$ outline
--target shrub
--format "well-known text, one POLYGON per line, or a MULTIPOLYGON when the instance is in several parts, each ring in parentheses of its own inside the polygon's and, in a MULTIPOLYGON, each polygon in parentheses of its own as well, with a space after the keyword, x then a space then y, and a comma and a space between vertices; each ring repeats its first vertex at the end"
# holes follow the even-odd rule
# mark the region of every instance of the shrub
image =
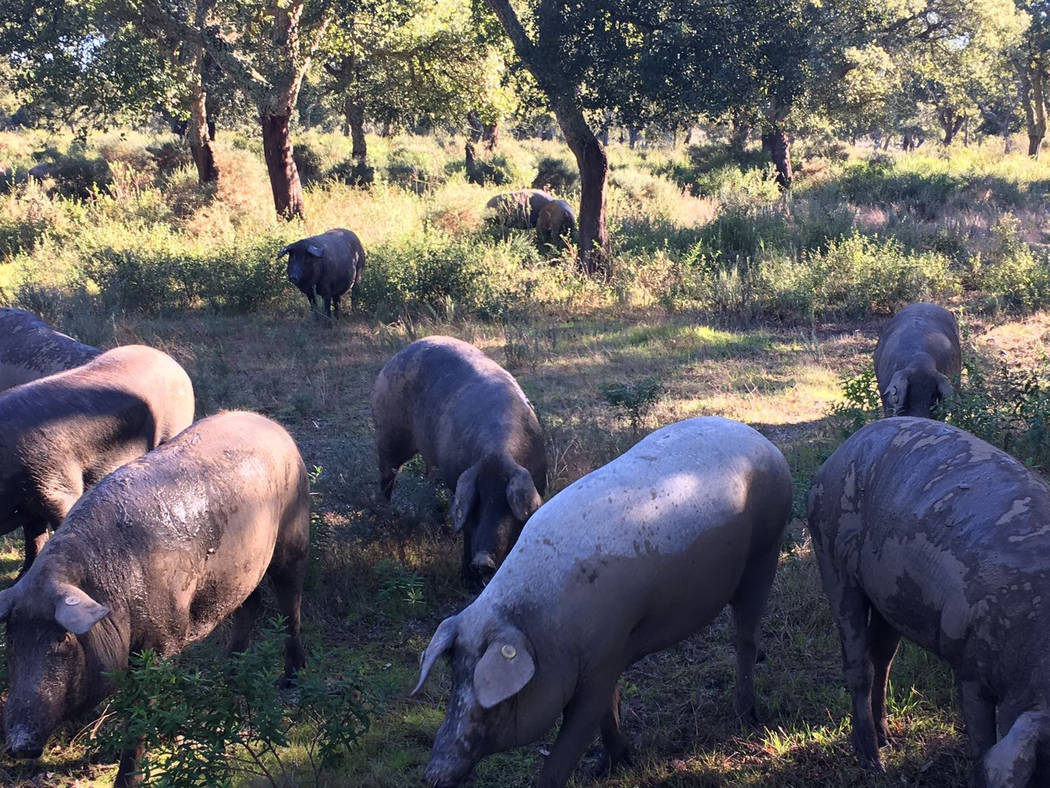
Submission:
POLYGON ((400 146, 390 152, 386 169, 386 177, 389 182, 403 188, 409 189, 418 194, 422 194, 441 181, 437 176, 438 169, 428 166, 426 158, 422 153, 400 146))
POLYGON ((232 246, 210 250, 204 253, 178 250, 145 250, 104 248, 94 251, 84 264, 84 273, 98 285, 103 303, 110 309, 149 312, 203 307, 247 311, 273 302, 288 292, 283 266, 273 257, 280 241, 267 240, 247 249, 232 246))
POLYGON ((638 432, 641 422, 664 393, 664 387, 656 378, 648 377, 633 383, 600 384, 599 389, 606 402, 611 406, 621 409, 627 416, 630 423, 633 437, 637 437, 638 432))
POLYGON ((537 166, 538 173, 531 183, 532 188, 550 190, 560 194, 564 194, 577 187, 579 179, 578 170, 566 159, 551 157, 542 157, 537 166))
POLYGON ((297 675, 295 699, 283 698, 278 682, 282 656, 282 626, 274 621, 246 652, 231 655, 224 669, 195 670, 181 665, 178 659, 165 659, 148 650, 132 656, 128 670, 117 675, 117 690, 95 741, 109 751, 131 749, 141 740, 146 748, 139 768, 145 784, 160 786, 228 786, 248 774, 275 787, 290 783, 294 755, 281 752, 288 747, 305 750, 313 784, 323 784, 323 770, 337 762, 368 728, 371 710, 354 675, 344 664, 312 664, 297 675))
POLYGON ((374 182, 375 172, 373 168, 362 162, 358 162, 353 159, 345 159, 334 166, 326 173, 326 177, 351 186, 360 187, 369 187, 374 182))
POLYGON ((293 156, 301 183, 305 186, 318 182, 322 177, 325 169, 323 156, 307 142, 301 141, 293 147, 293 156))
POLYGON ((108 164, 103 158, 90 158, 74 146, 66 155, 49 148, 40 154, 38 167, 42 178, 53 180, 55 185, 49 191, 54 194, 79 199, 86 199, 96 194, 107 194, 112 181, 112 175, 108 164))
POLYGON ((1019 237, 1019 222, 1014 216, 1004 215, 993 229, 997 247, 986 257, 977 256, 970 263, 978 288, 990 294, 994 305, 1012 309, 1029 310, 1038 308, 1050 303, 1050 258, 1045 251, 1037 253, 1019 237))

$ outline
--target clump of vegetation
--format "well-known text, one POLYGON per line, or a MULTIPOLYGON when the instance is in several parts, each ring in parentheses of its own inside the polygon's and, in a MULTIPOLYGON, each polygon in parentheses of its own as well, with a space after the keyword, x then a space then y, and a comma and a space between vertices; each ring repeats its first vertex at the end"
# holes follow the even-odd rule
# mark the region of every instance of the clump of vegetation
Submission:
POLYGON ((374 572, 379 584, 378 598, 385 614, 399 619, 409 613, 421 610, 425 605, 423 581, 418 574, 408 569, 398 561, 391 559, 384 559, 375 566, 374 572))
POLYGON ((301 183, 305 186, 318 182, 323 177, 326 170, 324 156, 307 142, 300 142, 293 147, 293 156, 301 183))
POLYGON ((37 171, 41 173, 38 177, 51 185, 49 191, 54 194, 70 198, 83 199, 107 193, 113 180, 108 162, 100 157, 90 157, 81 146, 71 146, 67 153, 61 153, 53 148, 47 148, 38 155, 37 171))
POLYGON ((664 393, 665 388, 659 380, 653 377, 647 377, 633 383, 600 384, 598 388, 608 405, 623 411, 629 420, 633 438, 637 437, 642 422, 664 393))
POLYGON ((364 162, 360 162, 353 159, 345 159, 335 165, 326 173, 326 177, 351 186, 360 187, 370 187, 375 179, 375 169, 364 162))
POLYGON ((578 170, 567 159, 548 156, 544 156, 537 164, 537 174, 531 184, 532 188, 549 190, 559 194, 565 194, 577 187, 579 180, 578 170))
POLYGON ((373 711, 353 671, 343 666, 336 672, 329 658, 305 669, 298 674, 294 693, 283 693, 279 683, 283 649, 283 624, 275 620, 246 652, 231 655, 228 666, 194 670, 177 659, 163 659, 150 650, 132 656, 129 668, 117 676, 117 689, 95 738, 98 747, 111 751, 133 749, 140 742, 146 746, 140 769, 145 784, 161 786, 230 786, 247 776, 274 787, 290 784, 293 775, 314 785, 326 784, 325 771, 335 765, 368 729, 373 711))

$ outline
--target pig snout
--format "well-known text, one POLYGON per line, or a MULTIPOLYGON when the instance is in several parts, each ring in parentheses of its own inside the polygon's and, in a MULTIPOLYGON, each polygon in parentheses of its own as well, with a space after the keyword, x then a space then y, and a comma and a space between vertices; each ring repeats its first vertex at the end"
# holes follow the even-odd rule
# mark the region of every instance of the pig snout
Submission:
POLYGON ((425 783, 432 788, 454 788, 459 785, 470 771, 471 764, 463 764, 454 758, 435 756, 430 759, 424 773, 425 783))
POLYGON ((8 731, 5 753, 10 757, 18 759, 38 759, 43 753, 43 742, 41 737, 25 726, 18 726, 8 731))
POLYGON ((496 562, 491 553, 487 552, 479 552, 474 554, 472 561, 472 567, 481 574, 486 574, 490 575, 494 573, 497 567, 496 562))

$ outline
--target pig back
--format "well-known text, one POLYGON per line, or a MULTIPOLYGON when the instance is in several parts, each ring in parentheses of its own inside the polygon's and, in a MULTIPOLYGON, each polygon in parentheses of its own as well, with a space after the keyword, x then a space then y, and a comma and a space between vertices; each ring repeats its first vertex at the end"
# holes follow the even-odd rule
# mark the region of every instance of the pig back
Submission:
POLYGON ((102 598, 126 602, 133 633, 140 633, 142 643, 170 651, 205 635, 245 600, 264 576, 279 540, 283 549, 308 549, 309 495, 307 473, 294 441, 281 426, 257 414, 230 411, 199 421, 163 446, 109 474, 79 500, 47 547, 49 554, 83 554, 79 561, 97 576, 91 585, 106 589, 102 598))
POLYGON ((973 636, 987 644, 1013 642, 1024 628, 1011 627, 1011 622, 1027 621, 1050 594, 1050 485, 1012 457, 957 427, 920 418, 894 417, 868 425, 845 442, 817 473, 810 497, 810 527, 818 556, 838 567, 862 587, 875 606, 909 638, 953 662, 961 659, 973 636))
POLYGON ((44 321, 32 314, 19 309, 3 308, 0 312, 0 391, 8 388, 82 365, 99 355, 99 349, 81 343, 55 330, 44 321))
POLYGON ((559 492, 531 517, 510 554, 481 595, 494 601, 527 600, 537 608, 550 608, 550 599, 558 599, 557 611, 543 614, 574 618, 574 629, 593 629, 595 638, 608 636, 610 619, 615 618, 616 628, 630 631, 645 619, 659 622, 664 634, 648 645, 650 651, 682 638, 709 621, 730 599, 750 561, 758 554, 778 548, 791 502, 791 480, 786 461, 776 447, 749 426, 725 418, 693 418, 656 431, 618 458, 559 492))

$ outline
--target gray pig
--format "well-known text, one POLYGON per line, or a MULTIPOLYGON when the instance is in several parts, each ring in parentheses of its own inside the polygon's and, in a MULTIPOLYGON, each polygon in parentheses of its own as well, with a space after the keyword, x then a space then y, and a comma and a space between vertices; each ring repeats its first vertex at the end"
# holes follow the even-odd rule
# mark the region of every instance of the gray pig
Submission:
POLYGON ((937 401, 949 399, 954 392, 949 377, 957 377, 961 371, 961 355, 958 325, 954 313, 936 304, 921 302, 908 305, 897 312, 881 332, 874 354, 874 365, 885 416, 915 416, 930 418, 932 408, 937 401))
POLYGON ((490 215, 490 219, 502 228, 519 229, 531 229, 536 227, 541 209, 554 199, 550 194, 538 189, 525 189, 516 191, 498 194, 488 200, 486 208, 490 215))
POLYGON ((542 207, 539 213, 536 226, 537 238, 540 244, 564 244, 571 238, 576 229, 576 221, 573 209, 566 201, 558 199, 550 201, 542 207))
POLYGON ((38 317, 28 312, 13 308, 2 308, 0 312, 0 391, 17 385, 82 365, 99 355, 101 351, 96 348, 83 344, 57 331, 38 317))
POLYGON ((347 290, 351 290, 351 308, 356 307, 358 289, 365 266, 365 255, 362 244, 356 234, 346 229, 334 229, 325 233, 303 239, 285 247, 278 252, 277 259, 288 254, 287 274, 290 282, 300 289, 310 302, 312 312, 317 312, 316 296, 323 298, 325 315, 331 318, 333 305, 336 318, 340 315, 339 300, 347 290))
POLYGON ((389 502, 399 467, 418 452, 435 476, 455 491, 452 509, 454 530, 464 532, 462 575, 467 585, 476 586, 495 569, 515 541, 523 524, 542 503, 547 467, 541 430, 532 406, 513 377, 473 345, 450 337, 435 336, 413 342, 394 356, 380 372, 371 398, 382 492, 389 502))
POLYGON ((447 714, 438 731, 425 779, 433 786, 456 786, 484 756, 535 740, 562 715, 561 730, 538 779, 543 788, 564 785, 599 726, 609 767, 629 760, 629 744, 619 725, 617 680, 623 670, 645 655, 669 647, 707 625, 729 603, 736 623, 737 681, 734 707, 738 716, 754 717, 753 675, 761 617, 778 562, 780 543, 792 501, 791 477, 784 456, 762 435, 742 423, 715 417, 689 419, 655 431, 620 457, 559 492, 528 521, 514 549, 475 602, 440 624, 423 657, 417 693, 440 655, 450 651, 453 684, 447 714))
MULTIPOLYGON (((230 411, 195 423, 170 442, 111 473, 81 498, 29 571, 12 587, 0 593, 0 617, 7 622, 7 653, 10 690, 3 714, 8 754, 20 758, 37 758, 57 724, 88 710, 113 690, 112 672, 127 668, 130 653, 151 649, 164 658, 178 653, 189 643, 205 637, 221 621, 234 612, 232 648, 243 651, 261 603, 259 585, 265 574, 274 582, 280 614, 286 618, 285 675, 290 677, 305 663, 300 637, 300 602, 308 552, 309 492, 305 468, 294 441, 281 426, 257 414, 230 411)), ((137 763, 125 753, 116 783, 126 784, 137 763)))
POLYGON ((809 496, 809 525, 825 591, 840 632, 846 681, 853 698, 853 744, 865 767, 883 771, 878 749, 888 741, 885 698, 890 666, 902 635, 943 658, 955 672, 978 785, 1018 788, 1050 784, 1050 769, 1036 774, 1037 751, 1042 757, 1050 746, 1050 680, 1046 671, 1050 640, 1041 603, 1050 601, 1050 485, 1014 458, 958 428, 920 418, 903 417, 883 420, 864 427, 840 446, 817 473, 809 496))
POLYGON ((56 529, 83 491, 111 471, 168 440, 193 422, 194 404, 192 384, 182 367, 165 353, 146 346, 132 345, 111 349, 82 366, 23 384, 0 393, 0 535, 22 526, 25 537, 24 573, 47 538, 47 526, 56 529))

